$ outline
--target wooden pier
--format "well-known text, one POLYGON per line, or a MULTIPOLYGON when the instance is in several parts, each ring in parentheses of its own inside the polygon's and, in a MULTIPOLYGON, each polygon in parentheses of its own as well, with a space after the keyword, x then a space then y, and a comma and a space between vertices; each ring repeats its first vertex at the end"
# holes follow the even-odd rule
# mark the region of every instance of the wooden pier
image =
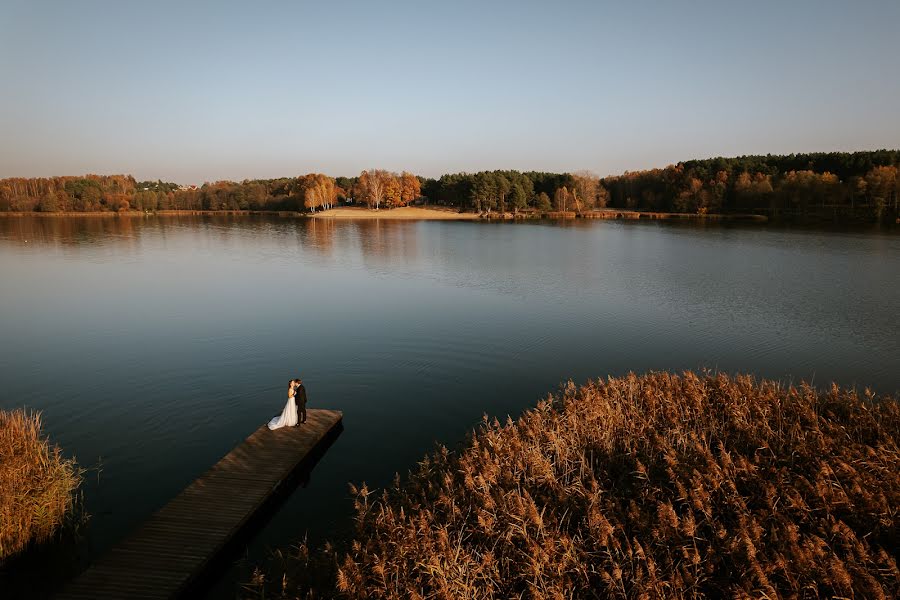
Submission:
POLYGON ((262 426, 156 513, 133 533, 96 561, 57 596, 64 599, 104 599, 109 598, 150 599, 177 598, 188 593, 235 537, 245 535, 248 523, 305 464, 315 460, 316 450, 329 443, 341 430, 342 412, 310 408, 306 424, 271 431, 262 426))

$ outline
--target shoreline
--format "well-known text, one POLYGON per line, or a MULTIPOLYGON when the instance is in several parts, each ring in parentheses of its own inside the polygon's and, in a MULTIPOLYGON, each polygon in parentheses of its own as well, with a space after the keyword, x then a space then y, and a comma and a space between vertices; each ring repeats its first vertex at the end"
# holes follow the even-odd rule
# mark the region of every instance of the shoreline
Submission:
MULTIPOLYGON (((178 217, 183 216, 225 216, 232 217, 263 216, 300 219, 367 220, 414 220, 501 221, 567 220, 579 219, 635 221, 656 220, 738 222, 763 224, 795 223, 828 223, 833 221, 815 218, 804 220, 788 218, 772 218, 766 215, 749 213, 713 213, 705 214, 647 211, 607 208, 583 212, 567 211, 487 213, 461 212, 448 207, 415 206, 375 210, 356 207, 339 207, 315 213, 292 211, 260 210, 193 210, 121 211, 65 211, 49 212, 27 211, 0 211, 0 218, 114 218, 178 217)), ((878 224, 867 220, 852 220, 841 224, 850 226, 878 224)), ((890 225, 900 225, 900 218, 896 218, 890 225)))
POLYGON ((234 210, 162 210, 149 212, 137 211, 81 211, 35 212, 13 211, 0 212, 0 217, 15 218, 35 217, 40 218, 96 217, 105 218, 138 218, 164 216, 273 216, 287 218, 304 218, 346 220, 452 220, 463 221, 486 220, 492 221, 553 220, 585 219, 592 220, 692 220, 737 221, 765 223, 771 221, 766 215, 717 213, 709 214, 659 212, 612 209, 606 209, 577 213, 573 211, 563 211, 508 213, 488 213, 460 212, 450 209, 423 207, 405 207, 377 210, 353 207, 339 207, 316 213, 289 211, 234 210))

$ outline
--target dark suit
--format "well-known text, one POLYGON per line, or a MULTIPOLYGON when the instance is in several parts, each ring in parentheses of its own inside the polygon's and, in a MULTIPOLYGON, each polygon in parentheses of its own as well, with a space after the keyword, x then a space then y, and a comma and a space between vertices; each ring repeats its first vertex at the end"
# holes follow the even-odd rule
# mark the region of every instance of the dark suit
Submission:
POLYGON ((306 390, 304 385, 300 384, 296 389, 295 394, 295 401, 298 411, 298 418, 301 423, 306 422, 307 418, 306 408, 307 398, 306 390))

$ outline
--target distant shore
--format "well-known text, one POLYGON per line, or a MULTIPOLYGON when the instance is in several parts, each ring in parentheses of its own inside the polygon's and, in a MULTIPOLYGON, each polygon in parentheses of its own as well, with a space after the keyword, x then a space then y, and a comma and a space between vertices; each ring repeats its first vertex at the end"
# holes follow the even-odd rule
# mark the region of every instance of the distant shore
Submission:
POLYGON ((146 212, 138 211, 0 212, 0 217, 37 217, 41 218, 74 217, 132 218, 156 216, 275 216, 279 217, 354 220, 389 219, 398 220, 509 220, 562 219, 639 220, 695 220, 769 222, 768 216, 753 214, 709 214, 656 212, 614 209, 603 209, 577 213, 573 211, 555 211, 547 212, 525 211, 517 213, 488 213, 460 212, 454 208, 430 207, 417 207, 386 208, 377 210, 360 207, 339 207, 315 213, 308 213, 293 211, 223 210, 163 210, 146 212))

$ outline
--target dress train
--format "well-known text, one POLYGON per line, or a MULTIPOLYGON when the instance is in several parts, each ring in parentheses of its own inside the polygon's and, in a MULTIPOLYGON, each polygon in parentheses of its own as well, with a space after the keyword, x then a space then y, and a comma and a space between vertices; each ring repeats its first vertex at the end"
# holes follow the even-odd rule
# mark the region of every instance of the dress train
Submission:
POLYGON ((289 397, 286 405, 281 415, 272 418, 268 424, 268 429, 273 430, 287 426, 294 426, 298 424, 298 412, 295 397, 289 397))

